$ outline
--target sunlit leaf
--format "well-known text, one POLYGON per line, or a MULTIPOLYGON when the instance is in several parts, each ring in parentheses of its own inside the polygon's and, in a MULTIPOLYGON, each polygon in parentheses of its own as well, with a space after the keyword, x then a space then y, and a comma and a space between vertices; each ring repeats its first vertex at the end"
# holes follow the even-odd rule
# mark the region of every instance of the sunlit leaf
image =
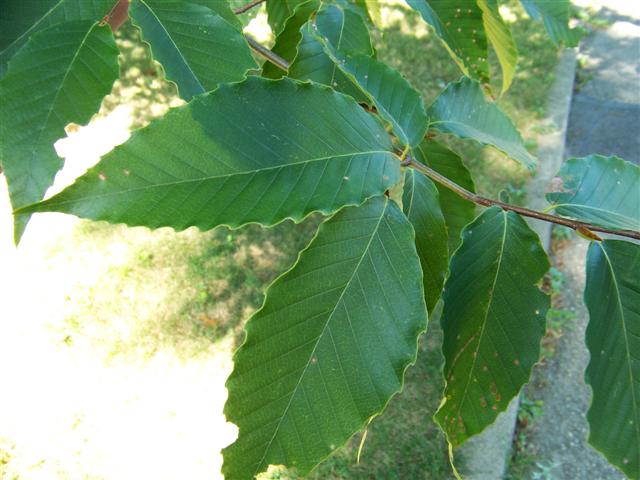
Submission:
POLYGON ((416 359, 418 335, 426 328, 426 311, 422 290, 422 276, 415 248, 413 229, 396 204, 385 197, 375 197, 360 207, 346 208, 324 223, 310 244, 300 255, 298 263, 269 287, 264 305, 248 322, 246 340, 234 357, 234 370, 227 382, 229 398, 225 407, 226 419, 239 427, 238 440, 223 451, 225 478, 237 480, 249 480, 272 464, 285 464, 303 475, 367 424, 370 418, 383 410, 390 398, 402 388, 404 370, 416 359))
POLYGON ((482 11, 482 15, 483 23, 486 34, 494 49, 502 70, 502 93, 506 92, 511 84, 516 70, 517 58, 518 57, 516 45, 509 28, 505 23, 500 14, 497 0, 477 0, 478 5, 482 11))

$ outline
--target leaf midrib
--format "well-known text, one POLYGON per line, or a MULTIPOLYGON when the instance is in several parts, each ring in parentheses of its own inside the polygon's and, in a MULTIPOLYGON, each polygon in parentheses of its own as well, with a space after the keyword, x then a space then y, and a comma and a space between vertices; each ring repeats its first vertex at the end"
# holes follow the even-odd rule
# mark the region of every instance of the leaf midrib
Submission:
POLYGON ((294 398, 308 368, 311 363, 316 350, 335 314, 337 308, 341 303, 345 293, 349 288, 370 248, 373 240, 376 236, 389 204, 389 200, 385 197, 384 199, 385 203, 375 227, 372 231, 371 236, 349 279, 346 283, 330 314, 328 316, 324 326, 315 343, 302 372, 295 386, 292 390, 290 398, 270 440, 266 445, 263 456, 258 463, 255 471, 253 475, 254 477, 261 471, 262 465, 278 433, 283 421, 287 414, 294 398))
POLYGON ((70 200, 51 202, 46 203, 47 206, 56 206, 77 203, 89 198, 93 199, 102 198, 157 188, 169 187, 187 184, 237 176, 255 174, 288 167, 309 164, 315 162, 327 161, 338 158, 351 157, 378 154, 384 154, 393 155, 388 151, 384 150, 376 151, 371 151, 351 153, 321 157, 293 163, 288 163, 261 169, 251 170, 220 175, 215 175, 171 182, 159 183, 151 185, 145 185, 133 188, 119 190, 115 192, 111 192, 97 195, 89 195, 75 198, 70 200))

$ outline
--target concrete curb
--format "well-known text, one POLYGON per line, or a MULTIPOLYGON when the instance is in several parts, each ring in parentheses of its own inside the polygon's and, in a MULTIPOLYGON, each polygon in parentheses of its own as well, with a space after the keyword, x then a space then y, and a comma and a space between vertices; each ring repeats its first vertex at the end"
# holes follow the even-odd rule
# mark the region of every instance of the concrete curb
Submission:
MULTIPOLYGON (((535 177, 529 182, 528 207, 539 210, 546 208, 545 194, 552 179, 559 169, 563 161, 565 142, 577 63, 577 49, 568 49, 563 51, 555 73, 555 80, 547 100, 547 117, 543 123, 549 128, 547 133, 538 137, 538 154, 539 164, 535 177)), ((509 464, 520 398, 516 397, 510 404, 505 412, 498 416, 496 422, 479 435, 472 438, 455 453, 461 460, 460 472, 467 480, 499 480, 505 477, 509 464)), ((544 248, 548 251, 551 241, 551 224, 531 220, 530 225, 539 236, 544 248)))

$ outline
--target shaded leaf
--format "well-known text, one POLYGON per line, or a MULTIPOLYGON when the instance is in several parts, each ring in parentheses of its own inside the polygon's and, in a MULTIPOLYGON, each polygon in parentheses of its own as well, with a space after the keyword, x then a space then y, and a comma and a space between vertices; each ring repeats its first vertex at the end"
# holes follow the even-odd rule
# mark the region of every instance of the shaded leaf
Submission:
POLYGON ((413 229, 396 204, 385 197, 375 197, 360 207, 346 208, 324 223, 308 247, 301 253, 297 264, 269 287, 263 307, 248 321, 246 340, 234 356, 234 370, 227 382, 229 397, 225 409, 226 418, 240 427, 238 440, 223 451, 225 477, 237 480, 251 479, 270 464, 286 464, 304 475, 383 410, 391 397, 401 389, 405 369, 416 360, 418 335, 426 328, 426 310, 422 293, 420 265, 415 250, 413 229))
POLYGON ((32 1, 16 0, 2 3, 0 19, 0 77, 6 73, 8 62, 17 51, 24 46, 32 35, 55 24, 68 21, 83 20, 92 21, 88 25, 100 20, 108 13, 118 0, 44 0, 32 1))
POLYGON ((366 55, 343 53, 338 50, 336 45, 324 40, 328 37, 319 25, 316 30, 316 37, 323 45, 327 53, 342 72, 356 85, 360 88, 376 107, 381 116, 391 124, 394 132, 404 145, 417 146, 422 140, 427 130, 428 120, 421 95, 395 70, 385 64, 366 55))
POLYGON ((430 25, 447 48, 452 57, 466 75, 477 79, 483 82, 488 82, 489 70, 487 59, 487 40, 483 25, 482 12, 475 0, 407 0, 408 4, 420 13, 423 19, 430 25))
POLYGON ((467 78, 464 78, 457 82, 450 83, 447 87, 438 97, 428 110, 428 114, 431 120, 430 128, 446 133, 450 133, 460 137, 475 140, 485 145, 492 145, 532 170, 535 164, 535 159, 525 148, 520 134, 511 121, 496 104, 486 99, 479 83, 467 78))
POLYGON ((249 69, 257 67, 247 43, 237 25, 231 23, 214 11, 200 4, 183 1, 159 0, 134 0, 130 7, 130 15, 135 25, 141 28, 143 40, 150 44, 155 58, 162 64, 168 80, 176 83, 181 97, 188 101, 194 96, 213 89, 220 83, 232 82, 242 80, 249 69))
POLYGON ((410 168, 405 171, 403 202, 402 200, 403 211, 413 226, 416 234, 416 247, 422 268, 424 292, 427 307, 430 313, 440 297, 448 267, 448 261, 447 232, 444 218, 440 207, 438 190, 430 179, 410 168))
MULTIPOLYGON (((418 161, 432 168, 469 191, 475 192, 475 186, 470 173, 458 155, 442 145, 432 140, 425 140, 417 148, 413 149, 413 157, 418 161)), ((444 186, 438 184, 439 198, 442 212, 444 216, 448 232, 449 254, 453 253, 462 241, 460 235, 463 228, 475 218, 475 204, 464 199, 444 186)))
POLYGON ((516 45, 509 28, 504 22, 500 14, 497 0, 477 0, 478 5, 482 12, 483 23, 486 34, 494 49, 502 70, 502 93, 506 92, 511 85, 516 69, 518 55, 516 45))
POLYGON ((573 47, 577 46, 583 33, 580 29, 570 29, 568 24, 569 22, 569 14, 570 0, 520 0, 528 14, 534 19, 539 21, 543 21, 546 31, 555 44, 563 43, 566 47, 573 47))
MULTIPOLYGON (((0 82, 0 97, 2 105, 0 112, 0 159, 7 179, 12 207, 17 208, 41 200, 63 163, 53 147, 54 142, 65 135, 64 128, 70 122, 81 124, 87 123, 98 110, 103 97, 110 92, 114 81, 119 76, 118 51, 110 28, 90 21, 74 21, 54 25, 33 35, 27 44, 11 60, 7 74, 0 82)), ((17 243, 28 221, 29 215, 20 215, 15 218, 14 236, 17 243)))
POLYGON ((92 219, 153 227, 169 226, 179 230, 192 226, 207 230, 221 224, 237 227, 250 222, 273 225, 288 217, 298 221, 313 211, 331 213, 345 205, 359 204, 369 197, 381 194, 400 179, 399 162, 391 152, 391 144, 381 124, 363 110, 351 99, 321 86, 284 79, 273 81, 257 77, 250 77, 242 83, 224 85, 211 93, 196 97, 190 104, 170 111, 165 117, 134 133, 129 141, 116 148, 66 190, 46 201, 31 207, 28 211, 61 211, 92 219))
POLYGON ((325 41, 335 46, 341 53, 353 55, 358 54, 369 56, 373 54, 369 33, 366 24, 360 15, 348 9, 344 10, 338 6, 324 4, 316 16, 315 23, 309 22, 301 28, 302 39, 298 46, 296 57, 289 70, 289 76, 303 80, 311 80, 331 87, 355 98, 359 101, 367 102, 368 98, 339 70, 334 62, 326 53, 323 46, 315 37, 315 27, 325 37, 325 41))
POLYGON ((288 19, 294 14, 296 7, 302 3, 306 2, 306 0, 267 0, 266 7, 268 22, 272 29, 275 36, 277 37, 284 29, 288 19))
POLYGON ((519 215, 494 207, 485 211, 463 231, 463 242, 452 258, 443 296, 444 306, 441 321, 444 334, 443 351, 445 358, 445 401, 436 413, 436 419, 447 435, 449 442, 456 447, 491 424, 528 380, 532 367, 539 357, 540 343, 545 330, 545 317, 550 299, 536 287, 550 266, 537 236, 519 215))
POLYGON ((587 157, 570 159, 564 163, 558 175, 562 178, 563 185, 558 192, 549 193, 545 196, 558 214, 601 226, 610 228, 640 230, 640 167, 617 157, 606 157, 598 155, 592 155, 587 157))
POLYGON ((640 478, 640 275, 640 245, 617 240, 608 240, 601 243, 592 242, 588 250, 585 301, 589 311, 590 318, 586 333, 586 343, 591 355, 585 376, 593 391, 593 397, 587 416, 590 426, 589 442, 606 456, 608 460, 634 479, 640 478))
MULTIPOLYGON (((320 0, 309 0, 297 5, 291 17, 288 18, 283 28, 276 38, 275 44, 271 50, 289 62, 293 62, 298 50, 298 45, 302 39, 302 34, 299 29, 308 22, 310 15, 320 7, 320 0)), ((281 69, 269 62, 265 62, 262 71, 263 76, 276 79, 286 75, 281 69)))

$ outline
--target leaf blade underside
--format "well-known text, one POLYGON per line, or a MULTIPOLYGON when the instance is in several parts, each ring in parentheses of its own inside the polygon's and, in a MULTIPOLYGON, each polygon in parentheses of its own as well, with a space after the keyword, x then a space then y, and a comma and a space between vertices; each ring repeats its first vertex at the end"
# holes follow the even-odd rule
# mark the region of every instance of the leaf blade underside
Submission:
POLYGON ((468 78, 464 78, 459 81, 450 83, 429 108, 427 113, 431 119, 430 127, 444 133, 449 133, 460 137, 474 140, 484 145, 489 145, 493 146, 531 170, 535 165, 535 159, 526 149, 522 138, 512 122, 496 104, 487 100, 479 83, 468 78))
POLYGON ((249 223, 273 225, 287 218, 299 221, 315 210, 329 214, 346 205, 356 205, 373 196, 381 194, 400 179, 400 166, 382 125, 364 111, 350 98, 318 85, 298 82, 287 78, 276 81, 250 76, 244 82, 222 86, 213 92, 196 97, 190 104, 171 110, 165 117, 134 133, 129 141, 117 147, 71 186, 52 198, 30 207, 28 211, 60 211, 91 219, 151 227, 169 226, 179 230, 193 226, 204 230, 220 225, 236 227, 249 223))
MULTIPOLYGON (((151 46, 154 58, 160 62, 165 70, 167 79, 177 85, 180 96, 188 101, 194 96, 214 89, 218 84, 242 80, 250 69, 257 67, 247 43, 237 25, 229 22, 220 14, 202 4, 184 1, 152 0, 135 0, 130 4, 129 12, 134 24, 142 30, 142 39, 151 46)), ((223 4, 216 8, 224 8, 223 4)))
POLYGON ((558 192, 547 193, 546 197, 557 214, 604 227, 621 229, 640 230, 640 167, 617 157, 606 157, 598 155, 593 155, 586 157, 569 159, 563 165, 558 175, 564 183, 558 192))
POLYGON ((586 281, 584 296, 589 312, 589 321, 586 333, 586 343, 590 353, 590 360, 585 373, 585 379, 592 389, 593 394, 587 417, 590 427, 589 443, 604 454, 610 462, 634 479, 640 478, 640 357, 640 281, 640 245, 618 240, 607 240, 601 243, 591 242, 587 256, 586 281))
POLYGON ((301 252, 298 263, 269 287, 263 307, 248 321, 246 340, 234 357, 235 368, 227 383, 229 399, 225 407, 226 418, 240 427, 238 440, 223 451, 225 477, 240 480, 249 479, 272 464, 286 464, 304 475, 383 409, 391 397, 401 389, 405 368, 415 360, 418 336, 426 327, 426 310, 422 293, 420 266, 415 250, 412 228, 398 207, 386 197, 374 197, 359 207, 346 208, 324 223, 308 247, 301 252))
POLYGON ((444 334, 443 351, 445 358, 445 399, 435 416, 452 446, 456 447, 491 424, 528 380, 533 366, 539 357, 540 343, 545 330, 545 317, 549 304, 549 297, 540 291, 537 285, 550 266, 537 236, 517 214, 492 207, 484 212, 464 230, 462 244, 452 257, 449 277, 445 285, 444 308, 441 319, 444 334))
MULTIPOLYGON (((0 81, 0 96, 3 106, 0 112, 0 159, 7 178, 11 202, 14 209, 40 201, 63 163, 53 147, 54 142, 65 135, 64 127, 71 122, 86 124, 98 110, 102 100, 111 90, 113 82, 119 77, 118 52, 110 27, 89 21, 73 21, 54 25, 36 33, 11 61, 7 74, 0 81)), ((14 236, 17 243, 28 221, 29 215, 17 215, 14 236)))

